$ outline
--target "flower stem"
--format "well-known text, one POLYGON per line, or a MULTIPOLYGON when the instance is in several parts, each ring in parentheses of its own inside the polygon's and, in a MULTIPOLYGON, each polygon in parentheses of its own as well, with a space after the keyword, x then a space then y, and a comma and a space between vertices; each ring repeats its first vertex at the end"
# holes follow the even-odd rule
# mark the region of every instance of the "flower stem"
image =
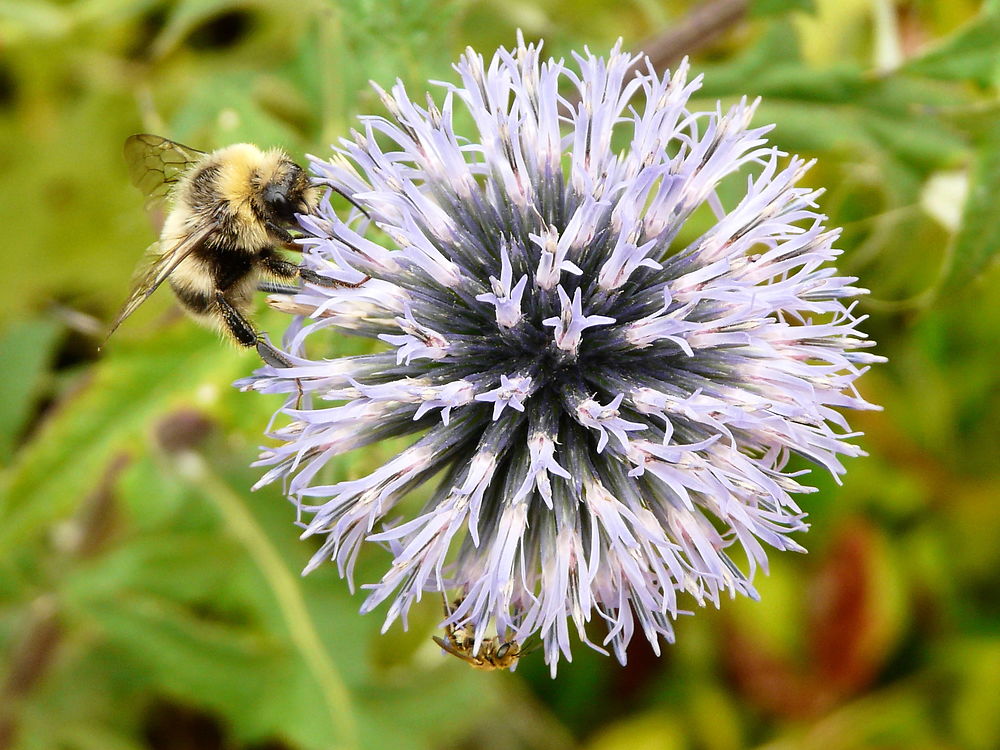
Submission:
POLYGON ((198 454, 187 453, 179 458, 183 464, 183 474, 196 485, 215 506, 222 517, 226 526, 245 547, 265 578, 276 599, 291 639, 321 690, 335 730, 343 742, 342 747, 351 749, 358 748, 357 728, 348 689, 319 637, 317 629, 300 590, 299 583, 241 498, 209 468, 198 454))

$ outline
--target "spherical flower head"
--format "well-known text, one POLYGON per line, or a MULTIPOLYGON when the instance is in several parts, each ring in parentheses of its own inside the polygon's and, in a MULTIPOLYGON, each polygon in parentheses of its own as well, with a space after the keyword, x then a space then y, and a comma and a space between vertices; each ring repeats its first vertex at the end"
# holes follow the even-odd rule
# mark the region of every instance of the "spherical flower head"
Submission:
POLYGON ((750 126, 756 103, 741 101, 726 110, 690 111, 687 104, 701 79, 687 80, 688 64, 661 78, 646 61, 614 49, 605 60, 586 51, 572 65, 549 59, 519 38, 516 50, 499 50, 488 63, 470 49, 455 67, 460 81, 418 105, 399 82, 381 95, 389 117, 366 117, 330 160, 311 159, 315 179, 356 204, 344 221, 325 200, 315 214, 301 217, 305 263, 341 282, 372 278, 356 289, 312 285, 271 303, 299 316, 285 338, 290 367, 263 367, 243 387, 290 394, 283 412, 292 419, 258 463, 271 467, 261 483, 282 479, 299 512, 304 536, 323 539, 308 569, 332 560, 349 580, 364 540, 385 545, 395 559, 381 580, 369 585, 363 612, 389 601, 386 627, 429 591, 449 591, 461 601, 446 622, 474 633, 477 647, 496 632, 511 640, 539 639, 553 674, 561 657, 571 658, 570 630, 596 650, 611 650, 622 663, 637 625, 657 652, 685 602, 718 605, 722 594, 757 597, 751 579, 767 562, 765 549, 803 550, 791 535, 806 528, 793 494, 812 491, 787 464, 792 453, 840 476, 841 457, 861 455, 840 410, 875 408, 855 392, 854 380, 875 361, 849 300, 863 292, 831 267, 836 236, 815 208, 818 191, 796 186, 809 165, 766 144, 767 127, 750 126), (388 438, 414 434, 413 443, 372 473, 327 485, 319 472, 333 457, 388 438), (363 356, 312 359, 304 351, 330 351, 330 331, 380 339, 388 348, 363 356), (411 491, 434 477, 437 481, 422 511, 396 508, 411 491))

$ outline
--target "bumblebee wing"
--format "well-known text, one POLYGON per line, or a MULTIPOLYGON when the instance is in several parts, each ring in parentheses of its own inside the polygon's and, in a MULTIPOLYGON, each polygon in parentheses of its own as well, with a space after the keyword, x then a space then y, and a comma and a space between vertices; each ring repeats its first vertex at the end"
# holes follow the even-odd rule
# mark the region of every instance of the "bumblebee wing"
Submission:
POLYGON ((108 331, 105 341, 109 338, 125 319, 131 315, 167 278, 176 268, 180 262, 202 245, 211 231, 211 226, 206 226, 176 242, 163 251, 161 242, 153 243, 148 250, 134 277, 130 294, 108 331))
POLYGON ((146 208, 151 212, 162 206, 174 185, 191 166, 199 161, 205 156, 205 152, 186 146, 162 137, 149 134, 135 134, 126 139, 123 150, 132 183, 147 197, 146 208))
POLYGON ((456 649, 452 644, 437 636, 432 636, 433 639, 442 649, 456 657, 472 665, 477 666, 477 662, 470 656, 456 649))

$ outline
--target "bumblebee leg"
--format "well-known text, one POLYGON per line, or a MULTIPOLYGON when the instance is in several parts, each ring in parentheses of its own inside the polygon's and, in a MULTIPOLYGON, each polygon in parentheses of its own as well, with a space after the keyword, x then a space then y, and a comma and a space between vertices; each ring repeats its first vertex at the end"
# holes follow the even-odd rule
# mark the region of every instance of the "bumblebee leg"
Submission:
POLYGON ((325 287, 358 288, 368 281, 371 277, 367 276, 359 282, 351 283, 334 280, 273 255, 269 255, 262 260, 267 271, 278 278, 285 279, 300 278, 304 281, 325 287))
POLYGON ((269 253, 263 257, 262 263, 266 272, 280 279, 287 280, 291 280, 299 278, 299 266, 283 259, 273 254, 269 253))
MULTIPOLYGON (((264 362, 274 367, 291 367, 292 363, 279 351, 264 339, 259 339, 255 345, 259 355, 264 362)), ((299 392, 299 400, 302 397, 301 386, 299 392)))
POLYGON ((274 294, 296 294, 300 292, 301 288, 290 285, 273 282, 264 281, 259 283, 257 287, 258 291, 274 294))
POLYGON ((215 302, 221 318, 226 330, 234 339, 239 344, 246 347, 252 347, 256 345, 260 337, 257 331, 252 325, 226 298, 222 290, 215 290, 215 302))
POLYGON ((352 283, 344 282, 328 278, 320 275, 308 269, 299 267, 299 275, 304 281, 326 287, 357 288, 366 283, 371 277, 366 275, 362 280, 352 283))
POLYGON ((288 367, 292 364, 276 349, 262 338, 250 322, 226 298, 222 290, 216 290, 215 295, 215 302, 223 324, 226 330, 238 344, 247 347, 255 347, 264 362, 276 367, 288 367))
POLYGON ((304 248, 295 241, 299 237, 305 236, 300 233, 294 235, 283 227, 270 221, 265 221, 264 224, 269 231, 278 238, 278 245, 283 249, 288 251, 301 253, 304 248))
POLYGON ((282 244, 290 249, 295 248, 301 249, 293 242, 294 236, 284 228, 270 221, 265 221, 265 225, 269 231, 279 238, 282 244))

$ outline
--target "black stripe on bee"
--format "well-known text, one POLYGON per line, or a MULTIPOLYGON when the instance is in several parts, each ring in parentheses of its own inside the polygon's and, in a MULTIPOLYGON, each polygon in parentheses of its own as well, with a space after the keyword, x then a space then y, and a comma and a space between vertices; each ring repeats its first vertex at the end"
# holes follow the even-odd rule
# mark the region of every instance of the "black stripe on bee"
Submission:
POLYGON ((210 247, 206 246, 196 250, 194 254, 206 268, 213 279, 215 287, 222 291, 226 291, 243 279, 252 272, 257 261, 257 255, 241 248, 223 245, 214 245, 210 247))
POLYGON ((178 299, 185 308, 195 314, 205 314, 209 312, 214 305, 214 301, 212 297, 206 293, 177 285, 171 283, 171 287, 178 299))

